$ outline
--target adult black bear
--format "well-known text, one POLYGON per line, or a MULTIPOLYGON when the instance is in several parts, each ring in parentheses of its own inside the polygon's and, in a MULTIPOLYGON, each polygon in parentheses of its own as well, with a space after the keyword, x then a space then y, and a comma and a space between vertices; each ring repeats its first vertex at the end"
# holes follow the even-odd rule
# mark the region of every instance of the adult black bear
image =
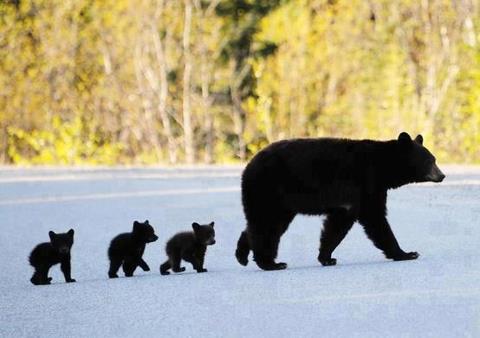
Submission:
POLYGON ((359 221, 376 247, 383 251, 387 258, 395 260, 406 260, 418 258, 417 252, 404 252, 400 247, 386 219, 386 209, 387 191, 409 183, 420 182, 441 182, 445 176, 435 164, 435 158, 423 145, 423 139, 420 134, 413 141, 407 133, 402 132, 396 140, 383 141, 336 139, 330 138, 285 140, 273 143, 258 153, 245 168, 242 177, 242 200, 247 223, 247 227, 238 240, 236 256, 240 264, 247 265, 249 250, 253 251, 255 263, 262 269, 267 270, 285 269, 287 264, 275 262, 280 238, 287 229, 296 214, 316 215, 327 214, 321 238, 318 260, 323 265, 336 265, 336 260, 331 257, 332 253, 350 230, 355 221, 359 221))

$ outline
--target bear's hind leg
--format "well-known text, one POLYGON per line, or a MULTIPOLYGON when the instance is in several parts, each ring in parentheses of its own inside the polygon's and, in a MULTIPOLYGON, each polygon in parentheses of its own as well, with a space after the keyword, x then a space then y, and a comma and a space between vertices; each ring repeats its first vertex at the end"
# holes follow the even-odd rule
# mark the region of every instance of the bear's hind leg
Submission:
POLYGON ((168 258, 163 264, 161 264, 160 268, 160 272, 162 275, 166 275, 170 274, 168 270, 172 267, 168 258))
POLYGON ((250 250, 250 244, 249 242, 247 230, 244 230, 241 234, 238 240, 237 244, 237 248, 235 252, 235 257, 236 255, 237 260, 241 265, 246 266, 248 263, 248 257, 250 250))
POLYGON ((49 266, 47 265, 42 265, 35 267, 35 271, 31 279, 29 280, 35 285, 47 285, 51 283, 52 278, 48 277, 49 266))
POLYGON ((128 257, 124 260, 123 265, 123 270, 125 274, 126 277, 132 277, 135 270, 136 270, 137 266, 137 262, 134 258, 130 257, 128 257))
POLYGON ((119 258, 115 257, 111 257, 110 260, 110 267, 108 273, 109 278, 118 278, 118 277, 117 273, 122 264, 123 260, 119 258))
POLYGON ((275 221, 264 224, 265 228, 263 229, 256 224, 253 226, 249 224, 248 233, 250 237, 250 242, 252 246, 252 250, 254 253, 254 259, 258 267, 264 270, 282 270, 287 268, 287 264, 283 262, 276 263, 275 260, 277 256, 279 244, 281 237, 288 227, 290 223, 294 218, 294 214, 290 214, 283 217, 276 217, 275 221))
POLYGON ((327 215, 322 232, 320 242, 320 246, 318 260, 323 266, 327 266, 336 265, 336 259, 331 257, 332 253, 345 237, 353 225, 354 221, 354 217, 345 210, 338 210, 327 215))
POLYGON ((172 269, 173 272, 177 273, 185 271, 185 267, 181 267, 181 262, 182 256, 181 258, 181 254, 178 250, 178 252, 173 252, 169 254, 169 258, 172 269))

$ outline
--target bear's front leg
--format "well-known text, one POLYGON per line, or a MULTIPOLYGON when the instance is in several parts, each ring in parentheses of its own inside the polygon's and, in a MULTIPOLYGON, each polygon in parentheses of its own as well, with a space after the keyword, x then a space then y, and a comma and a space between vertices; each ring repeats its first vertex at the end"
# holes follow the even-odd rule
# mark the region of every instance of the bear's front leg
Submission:
POLYGON ((147 263, 141 258, 140 257, 138 264, 142 269, 144 271, 150 271, 150 269, 147 263))
POLYGON ((201 257, 195 256, 197 257, 193 257, 192 264, 193 267, 197 272, 198 273, 208 272, 208 270, 204 268, 203 267, 204 261, 203 257, 201 257))
POLYGON ((71 264, 70 260, 71 260, 70 256, 63 258, 61 262, 61 271, 63 272, 65 280, 67 283, 76 282, 76 280, 71 278, 71 264))
POLYGON ((419 255, 417 252, 406 252, 401 249, 385 216, 385 201, 375 206, 369 206, 369 208, 363 211, 359 219, 360 222, 364 228, 367 235, 372 241, 376 247, 383 251, 386 258, 396 260, 394 261, 418 259, 419 255))

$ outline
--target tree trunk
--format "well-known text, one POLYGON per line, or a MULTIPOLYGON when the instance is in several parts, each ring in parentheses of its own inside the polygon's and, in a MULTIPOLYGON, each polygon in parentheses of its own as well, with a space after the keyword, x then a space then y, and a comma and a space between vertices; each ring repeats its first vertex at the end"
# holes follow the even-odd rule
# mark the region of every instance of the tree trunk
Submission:
POLYGON ((206 50, 202 50, 202 55, 201 78, 201 87, 203 108, 205 139, 205 152, 204 159, 205 163, 210 164, 214 162, 214 156, 213 152, 214 148, 214 117, 211 111, 211 107, 212 101, 210 97, 210 93, 209 89, 210 81, 209 70, 207 66, 207 59, 206 50))
POLYGON ((169 161, 170 164, 175 164, 177 161, 177 157, 176 146, 170 120, 167 111, 168 84, 167 73, 167 67, 164 48, 156 26, 152 24, 151 27, 155 53, 158 65, 159 79, 159 88, 157 92, 158 98, 158 110, 162 123, 167 141, 169 161))
POLYGON ((183 79, 183 117, 184 139, 185 160, 189 165, 195 162, 195 151, 193 141, 192 113, 191 110, 191 76, 192 66, 190 46, 190 38, 192 18, 192 5, 191 0, 184 0, 185 7, 185 11, 183 35, 184 70, 183 79))
POLYGON ((234 129, 237 136, 238 142, 238 157, 242 162, 246 160, 246 144, 244 139, 244 135, 246 120, 246 113, 241 105, 242 101, 237 89, 232 92, 233 109, 234 119, 234 129))

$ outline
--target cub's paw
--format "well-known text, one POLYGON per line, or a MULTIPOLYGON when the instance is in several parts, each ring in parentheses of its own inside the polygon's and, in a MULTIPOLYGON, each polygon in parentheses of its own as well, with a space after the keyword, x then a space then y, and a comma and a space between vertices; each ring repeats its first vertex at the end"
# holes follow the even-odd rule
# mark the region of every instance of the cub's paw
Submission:
POLYGON ((321 258, 319 257, 318 259, 320 263, 324 266, 333 266, 337 264, 337 260, 334 258, 321 258))
POLYGON ((146 271, 144 272, 150 271, 150 267, 149 266, 145 266, 143 270, 146 271))
POLYGON ((115 278, 118 278, 118 275, 117 274, 113 274, 109 273, 109 278, 113 278, 111 279, 115 278))
POLYGON ((200 269, 198 269, 197 272, 199 273, 208 272, 208 270, 204 268, 200 269))
POLYGON ((72 283, 76 282, 76 280, 72 278, 66 281, 68 283, 72 283))
POLYGON ((171 273, 168 271, 160 271, 161 275, 168 275, 171 273))
POLYGON ((393 260, 396 261, 410 260, 414 260, 418 258, 420 256, 419 253, 415 252, 410 252, 406 253, 403 253, 399 255, 393 257, 393 260))

